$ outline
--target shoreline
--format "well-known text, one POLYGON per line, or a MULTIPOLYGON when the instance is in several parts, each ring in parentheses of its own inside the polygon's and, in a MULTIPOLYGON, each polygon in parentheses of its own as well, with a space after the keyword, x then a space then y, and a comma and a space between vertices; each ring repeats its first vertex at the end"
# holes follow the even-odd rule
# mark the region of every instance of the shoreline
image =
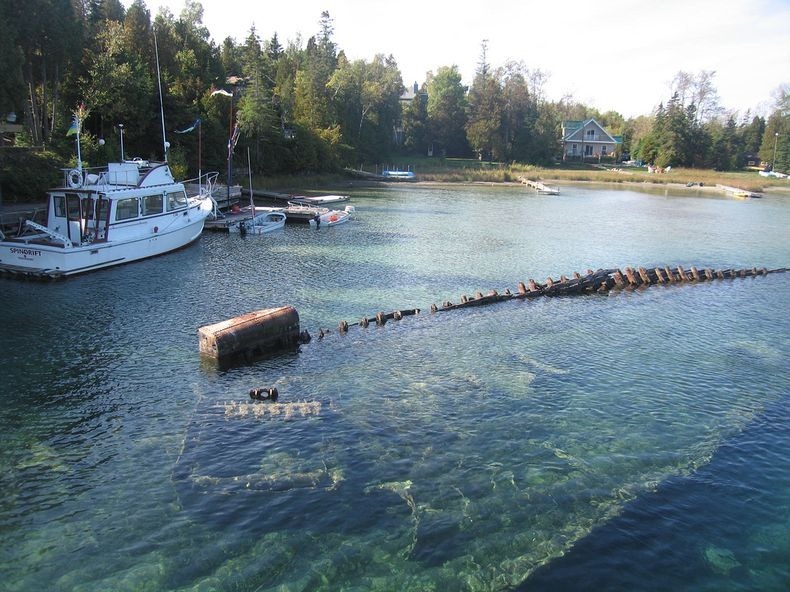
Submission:
MULTIPOLYGON (((697 184, 690 186, 677 181, 624 180, 620 181, 571 179, 540 177, 541 181, 547 184, 562 186, 590 186, 599 185, 603 187, 639 187, 652 190, 663 188, 687 192, 701 192, 726 196, 726 192, 712 184, 697 184)), ((473 185, 525 187, 523 183, 516 181, 462 180, 425 180, 405 181, 389 181, 350 179, 338 179, 334 182, 316 184, 332 188, 357 188, 402 185, 433 186, 473 185)), ((6 216, 46 207, 46 200, 8 203, 4 200, 0 207, 0 214, 6 216)), ((305 184, 296 186, 276 186, 257 190, 269 193, 296 194, 301 193, 317 193, 322 190, 312 188, 307 179, 305 184)), ((790 181, 786 187, 771 185, 755 192, 773 197, 790 197, 790 181)))

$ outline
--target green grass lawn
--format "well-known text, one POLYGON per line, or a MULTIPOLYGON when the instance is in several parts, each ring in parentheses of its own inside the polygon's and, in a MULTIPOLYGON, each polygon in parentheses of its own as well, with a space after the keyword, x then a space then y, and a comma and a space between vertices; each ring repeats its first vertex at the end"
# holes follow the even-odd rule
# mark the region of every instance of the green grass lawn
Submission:
MULTIPOLYGON (((366 165, 361 168, 369 173, 380 173, 384 168, 415 171, 417 181, 447 183, 518 183, 522 176, 552 184, 568 182, 690 184, 712 186, 720 184, 736 187, 753 192, 780 191, 790 194, 790 179, 762 178, 755 169, 731 172, 720 172, 707 169, 673 168, 663 173, 649 173, 646 167, 633 167, 611 164, 598 165, 575 163, 563 163, 548 167, 542 167, 515 163, 507 164, 457 158, 398 157, 386 163, 366 165)), ((255 188, 292 193, 302 191, 328 191, 348 183, 348 177, 342 174, 323 174, 319 175, 298 175, 254 178, 253 183, 255 188)))

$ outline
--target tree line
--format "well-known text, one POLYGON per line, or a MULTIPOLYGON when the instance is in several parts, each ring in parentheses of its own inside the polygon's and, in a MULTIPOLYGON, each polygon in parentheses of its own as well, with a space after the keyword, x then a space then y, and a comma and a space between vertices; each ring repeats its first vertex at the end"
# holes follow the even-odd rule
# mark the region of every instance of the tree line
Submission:
POLYGON ((333 39, 333 21, 328 12, 321 13, 316 33, 304 43, 300 37, 282 45, 276 34, 263 41, 253 25, 241 43, 229 37, 217 46, 203 22, 202 4, 188 0, 177 18, 165 9, 153 18, 143 0, 137 0, 126 10, 118 0, 0 0, 0 113, 16 112, 26 130, 17 137, 17 145, 46 146, 63 158, 73 157, 73 141, 65 135, 76 106, 84 103, 88 113, 81 134, 83 159, 94 164, 120 157, 121 123, 126 156, 161 159, 163 146, 158 84, 161 88, 171 166, 181 175, 195 174, 199 170, 223 170, 230 143, 239 158, 248 154, 254 174, 311 173, 384 161, 398 154, 466 157, 547 165, 561 157, 560 133, 562 120, 596 118, 610 133, 624 138, 614 158, 624 155, 659 165, 737 169, 756 157, 783 170, 790 168, 790 100, 787 86, 778 89, 775 108, 768 118, 725 112, 718 103, 713 72, 677 73, 670 98, 650 114, 628 119, 614 111, 600 112, 567 96, 552 102, 543 93, 548 74, 514 61, 495 67, 487 61, 487 41, 482 42, 480 59, 471 85, 464 86, 457 66, 443 66, 412 87, 414 98, 404 102, 404 84, 395 58, 378 53, 370 60, 349 60, 333 39))

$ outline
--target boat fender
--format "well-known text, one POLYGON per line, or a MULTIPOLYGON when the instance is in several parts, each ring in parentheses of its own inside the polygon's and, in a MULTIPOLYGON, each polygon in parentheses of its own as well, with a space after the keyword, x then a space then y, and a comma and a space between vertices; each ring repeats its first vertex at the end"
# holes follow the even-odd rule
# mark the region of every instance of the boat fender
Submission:
POLYGON ((81 187, 83 183, 83 179, 81 171, 77 169, 73 169, 68 172, 67 177, 67 181, 70 188, 76 189, 81 187))

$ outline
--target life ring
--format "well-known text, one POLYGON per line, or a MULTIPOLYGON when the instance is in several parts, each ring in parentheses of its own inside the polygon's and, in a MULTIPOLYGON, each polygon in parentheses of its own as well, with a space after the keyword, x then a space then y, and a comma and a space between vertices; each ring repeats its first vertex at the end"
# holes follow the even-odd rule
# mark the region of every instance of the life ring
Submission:
POLYGON ((67 181, 70 188, 77 189, 81 187, 83 183, 83 179, 82 172, 77 169, 73 169, 68 172, 67 177, 67 181))

